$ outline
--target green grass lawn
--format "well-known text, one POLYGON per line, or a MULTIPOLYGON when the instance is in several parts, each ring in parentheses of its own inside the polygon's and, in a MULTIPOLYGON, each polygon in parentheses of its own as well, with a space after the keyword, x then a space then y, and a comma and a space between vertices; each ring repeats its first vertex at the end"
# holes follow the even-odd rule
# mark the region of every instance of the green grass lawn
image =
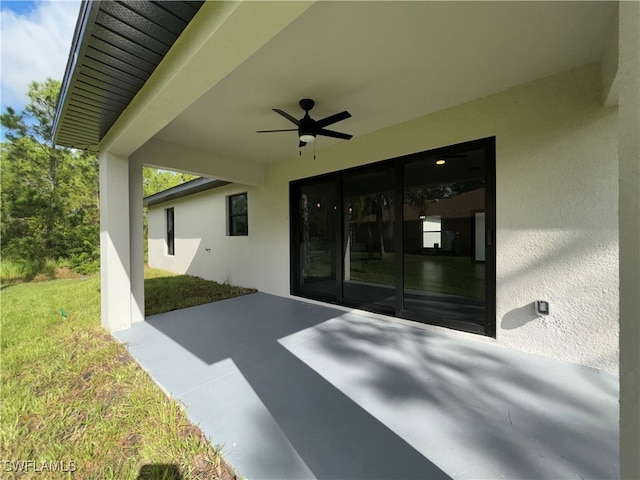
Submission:
POLYGON ((183 275, 175 275, 159 269, 145 269, 145 315, 151 315, 221 300, 255 292, 255 290, 230 285, 211 282, 198 277, 183 275))
MULTIPOLYGON (((199 429, 190 423, 180 406, 165 395, 132 359, 125 348, 100 327, 100 276, 94 275, 87 278, 24 283, 3 287, 1 295, 1 426, 0 430, 2 478, 155 479, 233 479, 222 460, 219 449, 211 446, 199 429), (14 462, 31 461, 26 472, 14 462), (45 470, 58 468, 56 473, 45 470)), ((245 293, 250 291, 148 269, 145 287, 151 301, 150 311, 165 311, 245 293), (171 296, 166 293, 171 290, 178 291, 171 296)))

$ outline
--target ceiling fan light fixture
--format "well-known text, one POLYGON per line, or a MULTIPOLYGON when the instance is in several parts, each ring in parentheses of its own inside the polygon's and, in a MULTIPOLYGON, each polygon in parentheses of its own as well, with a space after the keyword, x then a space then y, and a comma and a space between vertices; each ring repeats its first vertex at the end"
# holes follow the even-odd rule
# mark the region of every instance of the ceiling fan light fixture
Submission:
POLYGON ((444 165, 446 162, 446 160, 442 158, 435 161, 436 165, 444 165))
POLYGON ((299 105, 305 112, 304 118, 298 119, 280 109, 273 109, 273 111, 284 117, 299 128, 295 129, 260 130, 255 133, 266 133, 291 131, 297 130, 298 134, 300 148, 309 143, 314 142, 318 135, 323 136, 348 140, 352 138, 352 135, 324 128, 351 117, 351 114, 347 111, 340 112, 317 121, 310 117, 309 112, 313 107, 315 103, 312 99, 305 98, 299 101, 299 105))

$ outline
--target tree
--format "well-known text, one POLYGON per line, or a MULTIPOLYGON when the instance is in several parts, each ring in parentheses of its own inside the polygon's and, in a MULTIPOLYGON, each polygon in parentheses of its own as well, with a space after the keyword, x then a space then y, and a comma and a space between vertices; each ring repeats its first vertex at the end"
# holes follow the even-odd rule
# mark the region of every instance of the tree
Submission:
POLYGON ((48 78, 44 83, 32 82, 28 89, 29 103, 20 114, 10 107, 0 117, 7 141, 2 143, 1 216, 2 252, 3 256, 42 264, 46 258, 56 259, 63 258, 72 260, 72 264, 82 270, 95 270, 98 265, 99 216, 98 211, 98 163, 94 154, 55 146, 53 139, 53 125, 60 86, 58 81, 48 78))
POLYGON ((450 198, 481 188, 485 187, 485 178, 476 178, 468 180, 412 187, 405 190, 405 202, 419 210, 421 215, 428 214, 430 205, 436 203, 440 200, 450 198))
POLYGON ((353 231, 357 232, 362 225, 366 226, 366 242, 368 257, 370 260, 377 254, 381 259, 385 257, 386 252, 384 240, 384 229, 385 225, 384 214, 385 210, 393 212, 393 196, 391 192, 382 192, 378 193, 360 195, 351 199, 350 208, 350 218, 353 225, 353 231), (375 220, 375 236, 372 227, 374 218, 375 220))
POLYGON ((143 195, 146 197, 186 182, 198 177, 188 174, 168 171, 156 169, 149 167, 143 167, 143 195))

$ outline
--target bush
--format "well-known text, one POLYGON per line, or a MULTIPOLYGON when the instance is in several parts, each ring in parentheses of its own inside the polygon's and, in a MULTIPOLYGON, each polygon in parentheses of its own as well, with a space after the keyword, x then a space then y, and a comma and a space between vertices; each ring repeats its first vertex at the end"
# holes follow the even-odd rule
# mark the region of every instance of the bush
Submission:
POLYGON ((74 272, 85 275, 99 271, 100 265, 99 253, 97 254, 93 253, 81 252, 78 254, 70 257, 67 261, 69 268, 74 272))
POLYGON ((51 279, 55 278, 56 274, 56 270, 58 269, 58 263, 51 259, 46 259, 40 269, 39 274, 51 279))
POLYGON ((34 278, 39 273, 41 266, 36 262, 25 260, 12 260, 4 257, 0 263, 0 282, 3 284, 11 284, 24 281, 28 281, 34 278))
POLYGON ((99 271, 99 260, 87 254, 82 254, 78 256, 70 259, 61 259, 55 260, 48 258, 38 262, 25 259, 17 259, 4 256, 0 264, 1 268, 1 278, 0 280, 3 285, 13 284, 22 282, 50 280, 58 278, 67 278, 75 276, 75 274, 87 275, 99 271))
POLYGON ((69 268, 75 272, 82 274, 88 274, 98 272, 100 265, 100 254, 98 238, 99 234, 97 227, 93 225, 77 226, 66 239, 67 243, 66 248, 66 254, 64 257, 69 261, 69 268))
POLYGON ((2 255, 2 259, 9 259, 17 263, 22 263, 26 262, 30 264, 38 264, 42 259, 47 257, 45 244, 43 239, 34 237, 13 238, 9 242, 5 242, 3 236, 2 255))

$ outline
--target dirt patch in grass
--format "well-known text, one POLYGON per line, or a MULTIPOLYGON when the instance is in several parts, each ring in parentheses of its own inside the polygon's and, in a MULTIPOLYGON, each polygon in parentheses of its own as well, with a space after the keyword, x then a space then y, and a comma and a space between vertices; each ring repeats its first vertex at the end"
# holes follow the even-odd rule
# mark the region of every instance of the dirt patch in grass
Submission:
POLYGON ((56 267, 53 272, 49 273, 45 272, 37 274, 31 281, 34 282, 40 282, 59 279, 75 279, 84 277, 82 275, 73 271, 67 267, 56 267))
POLYGON ((122 437, 118 443, 120 448, 122 452, 125 457, 133 457, 138 454, 139 449, 142 443, 143 443, 143 439, 141 435, 137 433, 127 433, 122 437))

